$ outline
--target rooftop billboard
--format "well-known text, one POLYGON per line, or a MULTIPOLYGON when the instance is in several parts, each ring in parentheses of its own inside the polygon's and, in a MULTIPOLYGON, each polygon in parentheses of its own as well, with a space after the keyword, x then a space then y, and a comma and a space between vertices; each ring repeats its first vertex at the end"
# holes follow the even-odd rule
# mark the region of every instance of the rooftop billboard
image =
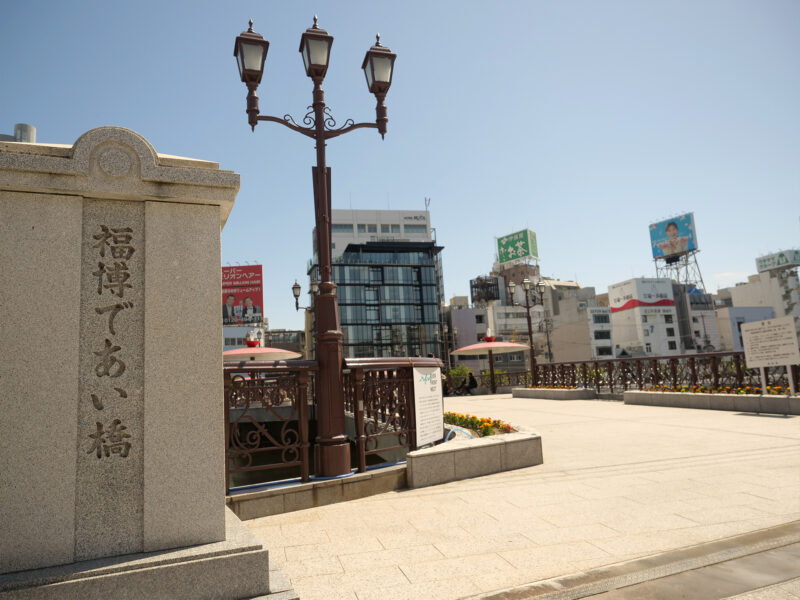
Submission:
POLYGON ((536 238, 536 234, 528 228, 502 237, 496 238, 497 242, 498 262, 502 264, 529 257, 535 259, 539 258, 536 238))
POLYGON ((757 272, 763 272, 775 269, 782 269, 793 268, 800 265, 800 250, 794 249, 790 249, 757 258, 756 260, 757 272))
POLYGON ((223 325, 259 324, 263 322, 263 311, 262 265, 246 265, 248 266, 222 267, 222 305, 223 325))
POLYGON ((695 228, 693 213, 687 213, 677 217, 654 223, 649 226, 653 259, 678 256, 697 249, 695 228))

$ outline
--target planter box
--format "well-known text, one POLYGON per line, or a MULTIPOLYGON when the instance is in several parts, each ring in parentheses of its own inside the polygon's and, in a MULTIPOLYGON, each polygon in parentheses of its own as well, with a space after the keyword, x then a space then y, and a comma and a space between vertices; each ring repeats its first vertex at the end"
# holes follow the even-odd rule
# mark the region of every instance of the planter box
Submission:
POLYGON ((517 432, 479 438, 454 440, 426 449, 409 452, 407 458, 407 479, 409 488, 417 488, 526 467, 543 464, 541 437, 534 432, 517 432))
POLYGON ((732 411, 758 413, 800 415, 800 397, 721 394, 671 392, 627 391, 623 394, 625 404, 630 404, 673 407, 732 411))
POLYGON ((594 389, 587 388, 575 389, 560 389, 538 388, 513 388, 512 393, 512 397, 557 400, 573 400, 596 399, 596 393, 594 389))

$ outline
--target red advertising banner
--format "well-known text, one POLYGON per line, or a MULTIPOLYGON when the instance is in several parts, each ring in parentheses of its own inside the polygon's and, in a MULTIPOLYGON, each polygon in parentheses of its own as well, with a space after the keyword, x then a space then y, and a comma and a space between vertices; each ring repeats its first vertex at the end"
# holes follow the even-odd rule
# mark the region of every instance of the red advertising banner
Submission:
POLYGON ((246 265, 248 266, 222 267, 222 303, 223 325, 259 324, 263 322, 263 311, 262 265, 246 265))

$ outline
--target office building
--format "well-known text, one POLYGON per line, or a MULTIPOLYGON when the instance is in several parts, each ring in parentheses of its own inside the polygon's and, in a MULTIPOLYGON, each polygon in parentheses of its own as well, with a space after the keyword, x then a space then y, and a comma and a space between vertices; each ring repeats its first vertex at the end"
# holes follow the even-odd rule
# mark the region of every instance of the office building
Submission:
MULTIPOLYGON (((430 354, 444 359, 441 306, 443 294, 442 274, 440 254, 442 247, 436 245, 427 211, 332 210, 332 276, 337 288, 342 333, 344 357, 426 356, 430 354)), ((309 277, 318 279, 316 264, 309 271, 309 277)))

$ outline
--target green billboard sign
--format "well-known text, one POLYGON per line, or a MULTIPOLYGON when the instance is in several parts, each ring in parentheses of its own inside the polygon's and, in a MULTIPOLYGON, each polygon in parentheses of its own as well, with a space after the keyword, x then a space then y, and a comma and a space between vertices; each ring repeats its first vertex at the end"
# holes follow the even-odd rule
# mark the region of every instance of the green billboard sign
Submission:
POLYGON ((498 261, 502 264, 515 261, 526 258, 539 259, 538 250, 536 238, 536 234, 528 228, 508 235, 497 238, 497 245, 498 261))
POLYGON ((758 272, 762 272, 774 269, 783 268, 792 268, 800 265, 800 250, 794 249, 790 249, 757 258, 756 263, 758 272))

